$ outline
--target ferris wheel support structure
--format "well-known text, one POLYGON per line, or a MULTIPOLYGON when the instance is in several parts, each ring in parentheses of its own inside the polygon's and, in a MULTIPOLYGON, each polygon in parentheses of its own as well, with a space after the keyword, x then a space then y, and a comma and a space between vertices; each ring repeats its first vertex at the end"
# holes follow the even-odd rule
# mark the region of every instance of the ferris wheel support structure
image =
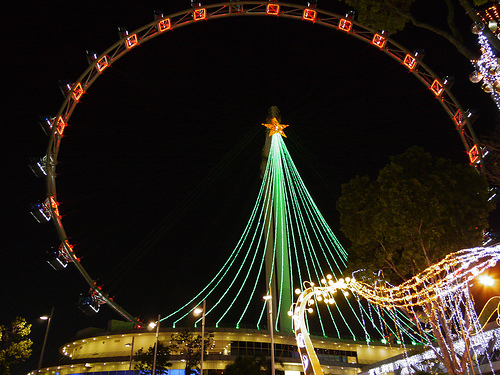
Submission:
POLYGON ((53 220, 63 249, 67 256, 84 278, 100 303, 106 303, 127 320, 140 324, 140 322, 117 304, 98 287, 94 279, 90 276, 74 253, 58 212, 56 181, 56 170, 60 145, 64 131, 80 99, 106 70, 128 52, 151 39, 184 26, 205 21, 233 17, 253 16, 278 17, 317 24, 354 37, 376 48, 398 62, 431 91, 455 125, 472 165, 482 169, 482 153, 468 113, 461 106, 450 90, 450 82, 447 78, 441 79, 423 63, 421 54, 417 51, 411 52, 391 39, 383 32, 376 31, 363 26, 349 16, 344 16, 313 7, 282 2, 244 1, 231 1, 203 6, 198 6, 166 16, 156 15, 153 21, 131 32, 121 30, 121 39, 99 55, 92 53, 87 55, 90 65, 73 84, 69 84, 66 96, 56 116, 50 120, 49 139, 45 159, 47 207, 53 220))

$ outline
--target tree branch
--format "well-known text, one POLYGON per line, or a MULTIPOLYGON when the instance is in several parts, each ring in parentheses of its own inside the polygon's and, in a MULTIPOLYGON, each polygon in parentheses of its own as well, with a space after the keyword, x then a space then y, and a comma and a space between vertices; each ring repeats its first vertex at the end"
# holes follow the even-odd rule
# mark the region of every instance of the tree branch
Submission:
POLYGON ((445 0, 446 3, 448 8, 447 23, 454 37, 463 42, 463 39, 461 34, 455 23, 454 19, 455 15, 455 7, 452 1, 453 0, 445 0))
POLYGON ((377 241, 383 250, 386 255, 384 258, 385 263, 403 280, 407 280, 406 279, 399 271, 394 262, 390 261, 389 260, 389 253, 381 241, 377 241))
MULTIPOLYGON (((454 45, 458 52, 460 53, 469 60, 474 60, 479 57, 479 53, 474 51, 470 49, 463 43, 458 39, 451 34, 445 31, 433 26, 423 22, 418 21, 414 16, 402 10, 398 7, 393 4, 388 0, 384 0, 384 3, 391 8, 394 12, 403 17, 409 20, 414 26, 428 30, 444 38, 453 45, 454 45)), ((461 2, 467 0, 460 0, 460 4, 461 2)))

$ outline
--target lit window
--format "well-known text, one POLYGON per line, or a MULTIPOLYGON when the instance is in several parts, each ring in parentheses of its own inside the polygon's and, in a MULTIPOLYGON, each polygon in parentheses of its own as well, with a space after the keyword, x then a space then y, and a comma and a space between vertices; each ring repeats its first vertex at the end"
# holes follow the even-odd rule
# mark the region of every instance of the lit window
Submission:
POLYGON ((474 145, 468 152, 469 157, 471 164, 477 162, 479 158, 479 153, 477 145, 474 145))
POLYGON ((158 26, 158 30, 161 32, 167 31, 167 30, 171 29, 171 23, 170 18, 166 18, 168 19, 163 19, 159 21, 158 26))
POLYGON ((352 22, 346 19, 340 19, 338 27, 340 29, 347 32, 350 32, 352 28, 352 22))
POLYGON ((417 62, 415 57, 414 57, 409 54, 407 54, 404 59, 403 62, 403 64, 409 68, 411 70, 415 67, 417 62))
POLYGON ((103 56, 102 58, 97 61, 96 66, 99 72, 102 73, 103 70, 106 69, 109 65, 108 61, 107 56, 103 56))
POLYGON ((125 45, 128 50, 129 50, 134 47, 138 45, 139 44, 138 41, 137 34, 134 34, 125 39, 125 45))
POLYGON ((206 18, 206 10, 205 8, 202 8, 194 10, 193 17, 194 17, 194 21, 205 20, 206 18))
POLYGON ((72 94, 75 101, 79 101, 81 97, 84 93, 84 91, 80 82, 78 82, 75 86, 74 91, 73 89, 73 94, 72 94))
POLYGON ((315 10, 305 8, 303 14, 303 20, 309 20, 307 21, 315 22, 317 13, 315 10))
POLYGON ((279 13, 280 6, 277 4, 268 4, 266 8, 266 14, 269 15, 278 15, 279 13))
POLYGON ((376 46, 382 49, 385 46, 386 42, 386 38, 383 36, 379 34, 375 34, 373 37, 373 38, 371 43, 376 46))
POLYGON ((430 87, 431 91, 436 95, 436 97, 441 95, 443 93, 444 89, 442 84, 441 84, 436 78, 430 87))

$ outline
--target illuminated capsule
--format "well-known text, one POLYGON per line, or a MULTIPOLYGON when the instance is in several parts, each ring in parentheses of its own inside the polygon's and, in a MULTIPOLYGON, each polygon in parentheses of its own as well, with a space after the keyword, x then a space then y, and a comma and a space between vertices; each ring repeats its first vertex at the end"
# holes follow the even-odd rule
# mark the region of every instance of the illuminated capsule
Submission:
POLYGON ((500 81, 495 81, 493 87, 494 90, 496 94, 500 93, 500 81))
POLYGON ((483 82, 483 84, 481 86, 482 90, 487 93, 491 93, 493 90, 493 86, 488 82, 483 82))
POLYGON ((475 71, 470 74, 469 78, 472 83, 479 83, 482 79, 483 78, 481 73, 477 71, 475 71))

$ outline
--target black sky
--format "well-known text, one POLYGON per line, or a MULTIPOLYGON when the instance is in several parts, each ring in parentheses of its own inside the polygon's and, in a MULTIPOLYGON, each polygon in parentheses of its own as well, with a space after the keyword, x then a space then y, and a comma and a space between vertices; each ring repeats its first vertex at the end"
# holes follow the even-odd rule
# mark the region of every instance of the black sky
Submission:
MULTIPOLYGON (((286 144, 315 200, 336 233, 340 236, 335 205, 342 184, 356 175, 375 174, 390 158, 416 143, 436 155, 466 163, 466 153, 450 119, 428 90, 404 68, 379 51, 340 32, 307 23, 283 19, 252 17, 196 23, 145 43, 120 60, 95 83, 79 104, 65 133, 59 156, 57 187, 64 225, 86 269, 129 312, 146 320, 171 309, 169 301, 196 292, 215 274, 236 242, 249 215, 259 186, 259 162, 265 134, 259 124, 265 120, 269 106, 279 106, 283 123, 288 123, 286 144)), ((29 156, 43 156, 48 141, 38 124, 38 115, 55 115, 63 99, 57 85, 58 80, 74 80, 87 68, 85 50, 94 49, 99 54, 118 39, 117 27, 126 25, 130 31, 151 21, 154 9, 162 9, 166 15, 189 7, 189 1, 88 1, 82 2, 52 1, 27 2, 6 0, 2 4, 4 45, 3 153, 4 157, 2 262, 0 272, 1 298, 0 325, 19 314, 34 323, 34 340, 40 340, 45 326, 38 324, 36 318, 56 307, 50 343, 55 348, 86 326, 105 327, 107 319, 119 317, 104 306, 98 316, 89 319, 76 308, 77 295, 88 290, 82 278, 71 268, 59 273, 51 270, 42 257, 45 250, 59 244, 52 224, 39 225, 29 216, 30 203, 44 199, 44 180, 37 180, 27 166, 29 156)), ((481 136, 492 129, 496 120, 495 107, 485 93, 468 81, 472 66, 442 40, 411 28, 393 38, 409 49, 425 48, 425 63, 439 75, 452 75, 457 79, 453 91, 464 107, 479 110, 476 132, 481 136)), ((325 1, 318 6, 343 14, 345 5, 325 1)))

